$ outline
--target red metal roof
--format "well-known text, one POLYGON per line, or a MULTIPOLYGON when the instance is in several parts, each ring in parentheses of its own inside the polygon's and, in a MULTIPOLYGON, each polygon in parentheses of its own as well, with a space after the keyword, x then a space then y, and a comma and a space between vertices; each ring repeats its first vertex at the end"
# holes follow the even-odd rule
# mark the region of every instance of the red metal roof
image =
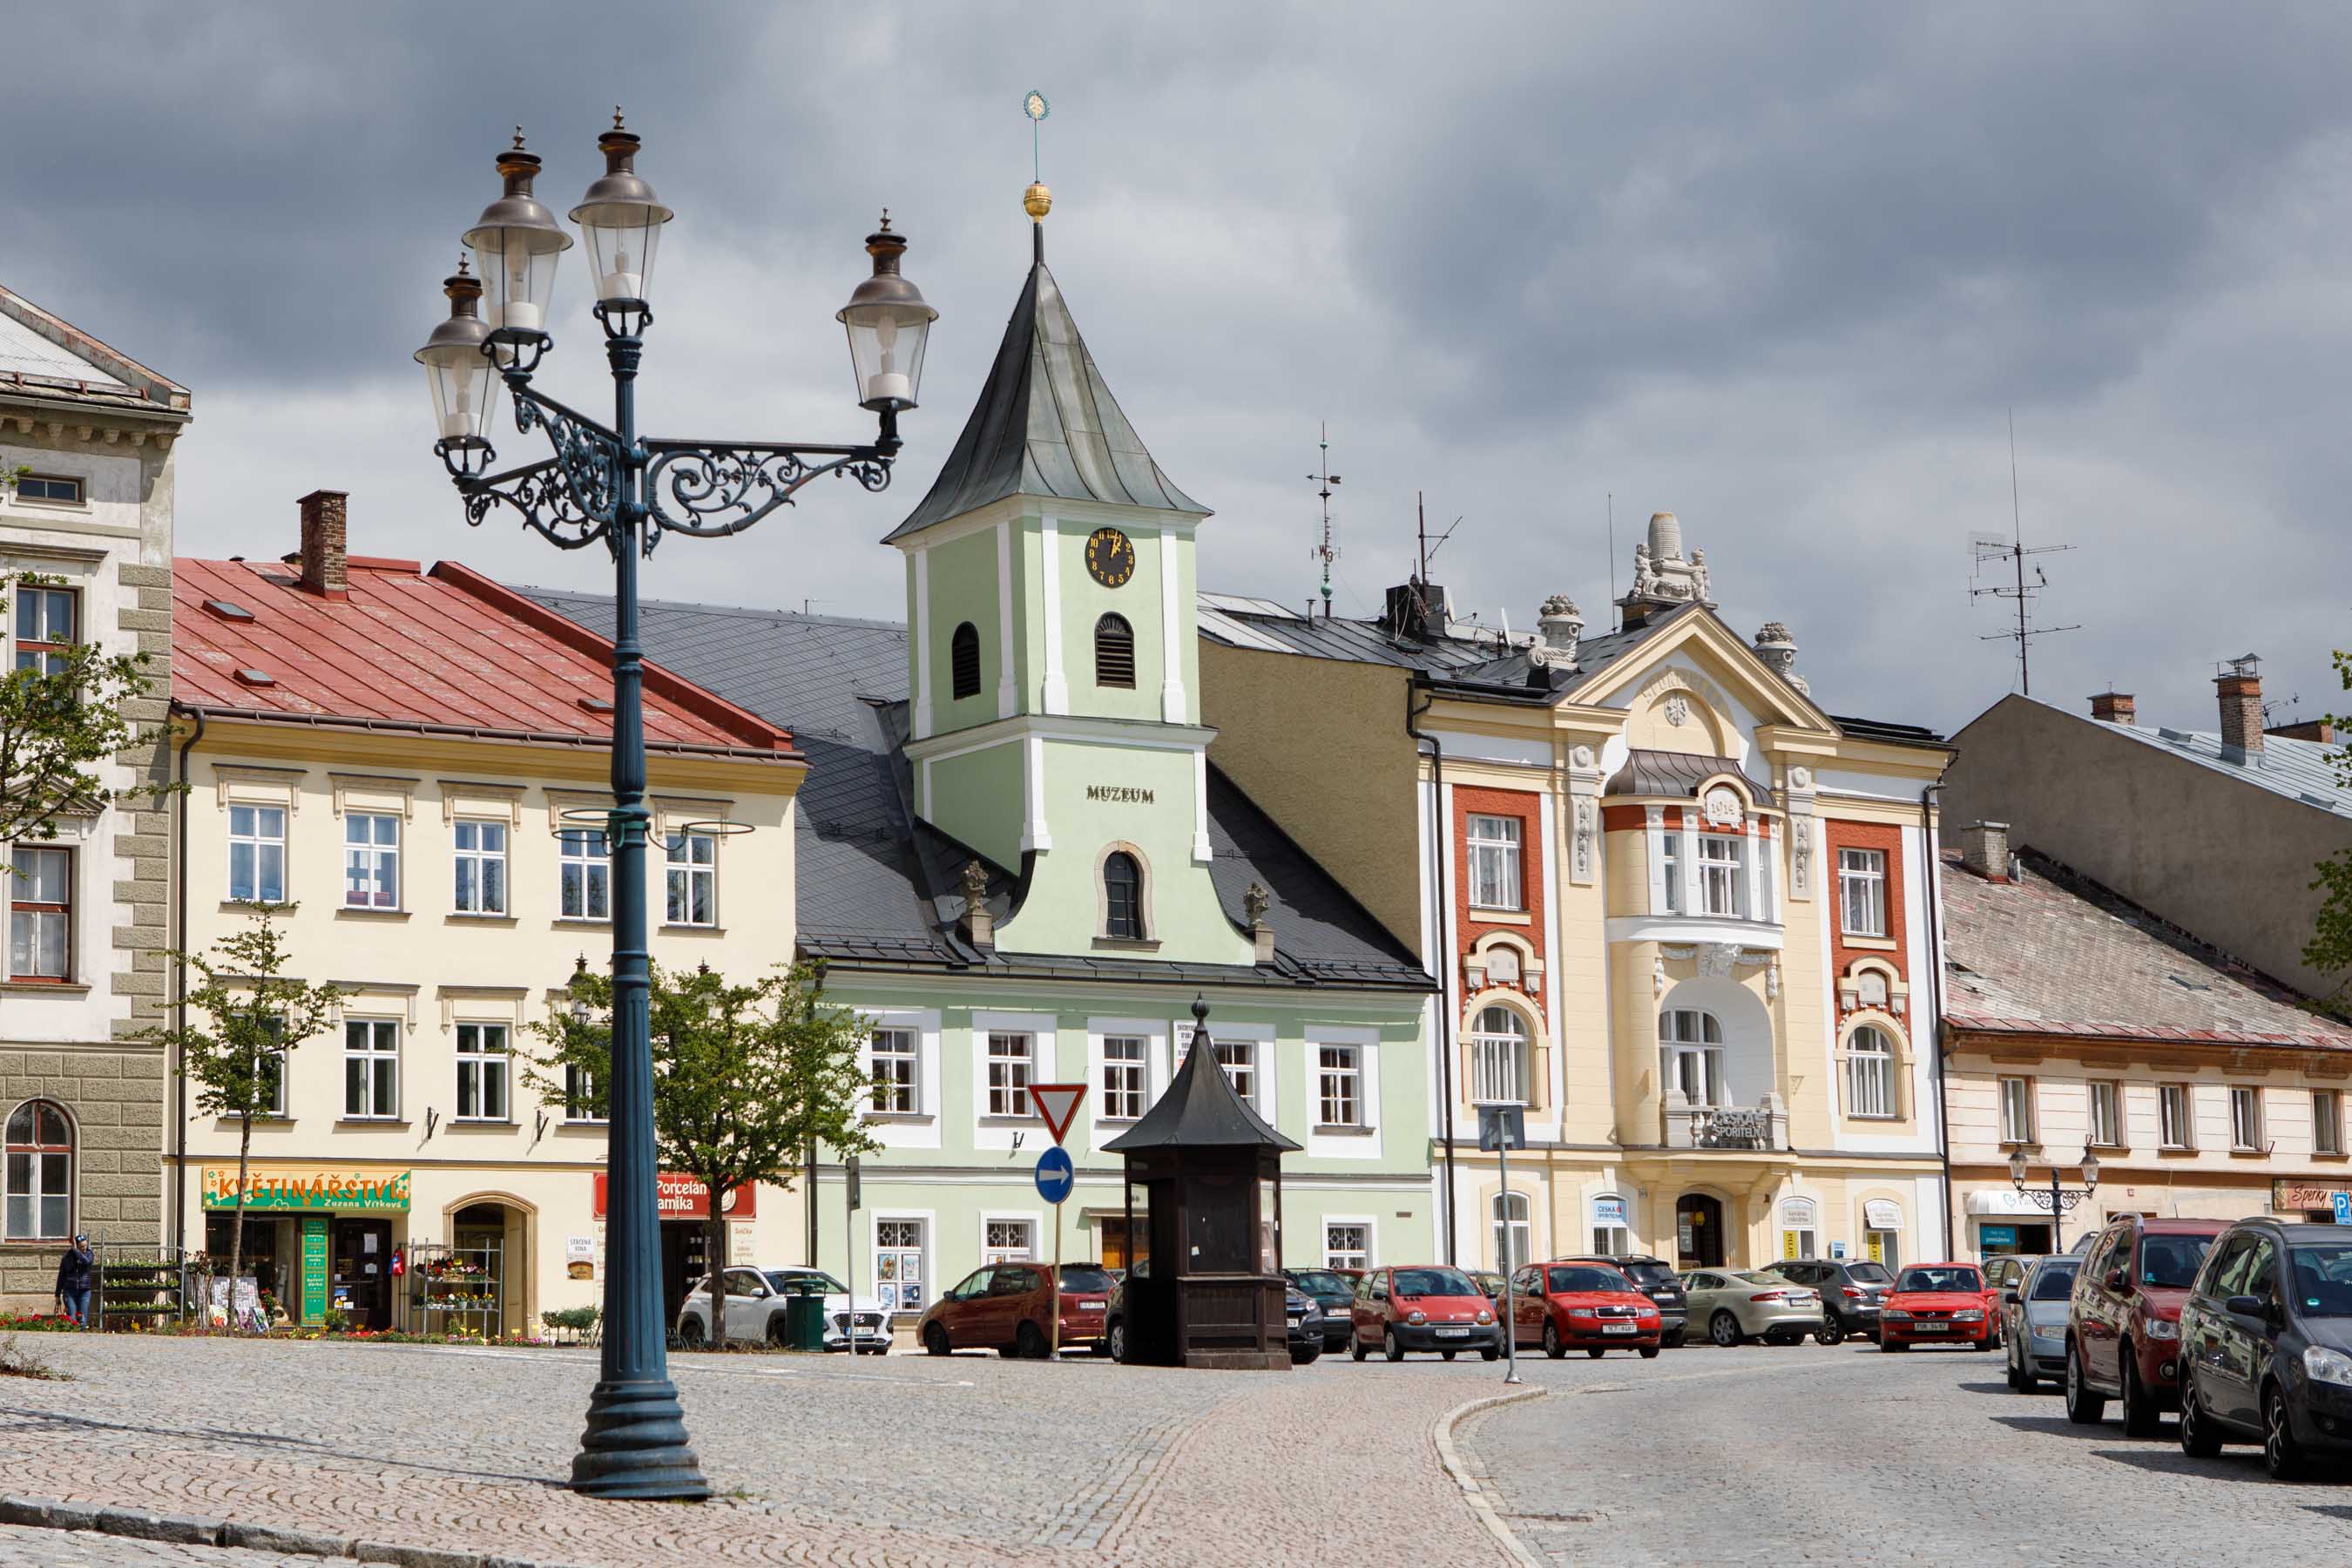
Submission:
MULTIPOLYGON (((302 590, 291 563, 175 560, 172 694, 182 704, 214 711, 464 729, 518 738, 601 741, 610 735, 610 710, 592 710, 583 702, 610 703, 609 642, 460 564, 444 562, 422 574, 417 563, 355 556, 348 560, 348 597, 328 598, 302 590), (251 620, 227 619, 204 606, 219 600, 251 613, 251 620)), ((648 745, 744 750, 795 756, 791 733, 648 661, 646 666, 645 725, 648 745)))

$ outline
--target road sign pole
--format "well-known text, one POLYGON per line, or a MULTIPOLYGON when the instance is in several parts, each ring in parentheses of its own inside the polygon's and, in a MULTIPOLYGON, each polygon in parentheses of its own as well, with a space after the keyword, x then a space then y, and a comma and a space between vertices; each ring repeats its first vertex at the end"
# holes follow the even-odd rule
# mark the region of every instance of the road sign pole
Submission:
POLYGON ((1062 1206, 1057 1203, 1051 1207, 1054 1232, 1053 1283, 1051 1296, 1052 1319, 1049 1359, 1058 1360, 1060 1333, 1059 1283, 1062 1260, 1062 1206))
POLYGON ((1513 1262, 1511 1253, 1512 1216, 1511 1190, 1508 1178, 1507 1154, 1510 1140, 1507 1134, 1498 1140, 1497 1148, 1503 1213, 1501 1256, 1505 1283, 1504 1304, 1505 1312, 1504 1335, 1507 1362, 1506 1384, 1516 1384, 1521 1382, 1516 1369, 1516 1322, 1514 1314, 1513 1262))
POLYGON ((857 1311, 856 1304, 856 1268, 855 1234, 855 1215, 859 1205, 859 1170, 856 1155, 845 1157, 845 1239, 847 1261, 846 1268, 848 1293, 845 1326, 847 1353, 853 1360, 857 1351, 856 1332, 857 1311))

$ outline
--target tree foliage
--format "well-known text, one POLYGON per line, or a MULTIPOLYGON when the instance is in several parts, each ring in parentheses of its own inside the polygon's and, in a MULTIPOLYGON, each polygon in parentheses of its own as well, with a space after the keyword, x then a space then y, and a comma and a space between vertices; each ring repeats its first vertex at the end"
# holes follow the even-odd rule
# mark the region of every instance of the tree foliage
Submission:
POLYGON ((329 1027, 331 1009, 342 993, 332 985, 313 984, 283 974, 289 957, 284 935, 274 924, 275 906, 255 906, 252 926, 220 940, 206 953, 172 953, 179 967, 188 1022, 179 1026, 149 1028, 140 1036, 163 1045, 177 1061, 199 1113, 237 1118, 240 1131, 236 1193, 229 1270, 231 1321, 235 1322, 236 1282, 240 1274, 252 1123, 256 1117, 273 1114, 282 1094, 289 1052, 329 1027), (200 984, 185 984, 191 970, 200 984))
MULTIPOLYGON (((861 1055, 872 1027, 850 1010, 823 1001, 821 971, 812 964, 781 965, 754 982, 737 983, 705 966, 690 972, 653 968, 651 997, 654 1121, 660 1168, 698 1178, 710 1192, 708 1254, 713 1276, 712 1337, 725 1342, 724 1204, 729 1194, 761 1182, 788 1187, 799 1173, 803 1150, 817 1142, 851 1154, 877 1147, 862 1127, 860 1112, 869 1090, 861 1055)), ((583 968, 572 981, 572 1006, 531 1029, 544 1048, 528 1055, 522 1079, 546 1100, 571 1102, 577 1113, 604 1117, 609 1111, 612 977, 583 968)))
MULTIPOLYGON (((2352 847, 2316 863, 2311 889, 2324 893, 2311 939, 2302 952, 2305 963, 2324 974, 2340 977, 2320 1005, 2340 1012, 2352 998, 2352 847)), ((2352 741, 2327 754, 2340 784, 2352 788, 2352 741)), ((2352 689, 2352 652, 2338 650, 2332 655, 2340 681, 2347 689, 2352 689)), ((2330 714, 2326 721, 2340 734, 2352 728, 2352 719, 2330 714)))
MULTIPOLYGON (((92 641, 78 640, 45 659, 0 672, 0 843, 53 838, 59 815, 93 813, 117 802, 164 793, 172 786, 145 783, 117 789, 104 783, 99 770, 120 754, 152 740, 156 731, 127 715, 153 691, 151 656, 142 652, 110 653, 92 641)), ((62 585, 56 577, 27 574, 0 574, 0 618, 14 613, 11 605, 25 592, 62 585)))

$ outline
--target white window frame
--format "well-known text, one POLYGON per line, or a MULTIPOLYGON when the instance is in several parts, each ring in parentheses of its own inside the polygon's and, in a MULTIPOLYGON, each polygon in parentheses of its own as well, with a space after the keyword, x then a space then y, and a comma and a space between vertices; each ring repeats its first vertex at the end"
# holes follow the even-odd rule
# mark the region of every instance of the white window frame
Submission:
POLYGON ((341 1117, 343 1121, 398 1121, 402 1119, 403 1061, 403 1024, 396 1018, 345 1016, 343 1023, 341 1117), (355 1111, 351 1101, 350 1065, 356 1058, 367 1064, 367 1104, 355 1111), (375 1110, 378 1065, 388 1064, 391 1087, 389 1112, 375 1110), (365 1028, 368 1043, 364 1048, 353 1049, 352 1029, 365 1028), (388 1038, 390 1048, 384 1048, 380 1042, 388 1038))
POLYGON ((719 836, 682 829, 665 837, 665 926, 695 929, 716 929, 721 918, 717 897, 717 862, 719 836), (698 885, 703 889, 701 919, 696 916, 695 891, 698 885), (682 889, 685 895, 682 915, 676 895, 682 889))
POLYGON ((10 655, 8 669, 38 668, 46 674, 61 674, 70 658, 68 650, 81 642, 79 633, 83 627, 84 607, 79 586, 51 584, 32 585, 19 584, 12 590, 8 628, 10 655), (48 623, 48 611, 59 598, 68 603, 73 625, 65 637, 57 637, 48 623), (27 618, 41 623, 27 636, 27 618))
POLYGON ((1661 913, 1684 914, 1683 882, 1683 836, 1677 828, 1668 827, 1661 831, 1658 837, 1662 902, 1661 913))
POLYGON ((344 815, 342 908, 375 911, 398 911, 404 908, 402 877, 403 820, 398 813, 353 810, 344 815), (353 873, 365 868, 369 887, 380 887, 389 871, 389 902, 374 895, 354 896, 362 891, 354 886, 353 873), (355 839, 352 836, 362 824, 374 825, 366 829, 367 837, 355 839), (392 835, 388 841, 377 836, 387 823, 392 835))
POLYGON ((452 1121, 472 1124, 506 1124, 513 1121, 513 1085, 511 1025, 465 1019, 455 1026, 457 1109, 452 1121), (474 1111, 464 1111, 470 1079, 474 1111), (488 1110, 493 1090, 499 1108, 495 1115, 488 1110))
POLYGON ((0 908, 6 911, 6 947, 0 950, 8 977, 32 984, 58 985, 73 984, 83 963, 78 922, 81 908, 79 881, 81 866, 80 846, 68 842, 19 843, 9 849, 9 870, 0 878, 0 908), (63 933, 62 968, 57 974, 39 968, 37 955, 31 967, 18 962, 18 921, 26 920, 34 937, 26 953, 38 955, 41 933, 54 923, 63 933), (65 899, 61 901, 26 896, 38 874, 19 863, 25 861, 61 863, 65 899))
POLYGON ((21 1191, 8 1183, 5 1157, 0 1157, 0 1240, 11 1244, 66 1241, 81 1220, 79 1201, 79 1183, 84 1152, 83 1130, 59 1096, 37 1094, 13 1101, 0 1101, 0 1147, 7 1144, 6 1125, 17 1113, 32 1106, 32 1139, 17 1146, 23 1151, 29 1184, 21 1191), (44 1106, 64 1122, 66 1141, 62 1145, 39 1142, 39 1117, 44 1106), (25 1202, 27 1223, 16 1229, 6 1226, 6 1204, 14 1199, 25 1202), (52 1188, 47 1179, 49 1161, 61 1152, 65 1159, 62 1186, 52 1188), (43 1216, 46 1204, 61 1202, 64 1213, 53 1234, 43 1216))
POLYGON ((2312 1091, 2313 1108, 2313 1146, 2315 1154, 2337 1155, 2346 1152, 2342 1091, 2335 1089, 2315 1089, 2312 1091))
POLYGON ((1038 1247, 1042 1228, 1037 1214, 1019 1212, 988 1212, 979 1217, 980 1267, 989 1267, 1002 1263, 1019 1263, 1051 1267, 1039 1254, 1038 1247), (1008 1238, 1016 1235, 1025 1237, 1016 1243, 1008 1238))
MULTIPOLYGON (((1220 1051, 1220 1063, 1236 1091, 1265 1120, 1273 1123, 1276 1114, 1276 1076, 1275 1070, 1276 1037, 1270 1026, 1260 1025, 1227 1025, 1221 1026, 1213 1024, 1210 1031, 1220 1051)), ((1180 1068, 1188 1053, 1197 1026, 1189 1018, 1173 1023, 1170 1033, 1172 1043, 1171 1068, 1180 1068)))
POLYGON ((875 1025, 866 1047, 866 1076, 869 1088, 866 1114, 879 1117, 919 1116, 924 1111, 923 1032, 910 1022, 881 1022, 875 1025), (878 1071, 887 1063, 893 1068, 889 1080, 893 1104, 880 1104, 878 1092, 884 1081, 878 1071), (891 1043, 888 1049, 882 1048, 886 1036, 891 1043))
POLYGON ((562 919, 602 922, 610 921, 612 892, 610 844, 604 830, 565 825, 559 835, 559 912, 562 919), (577 872, 579 895, 577 910, 573 910, 569 879, 577 872))
POLYGON ((1592 1252, 1611 1257, 1629 1256, 1632 1251, 1630 1218, 1632 1203, 1620 1193, 1591 1194, 1587 1201, 1588 1228, 1593 1244, 1592 1252), (1603 1222, 1599 1206, 1602 1202, 1615 1202, 1623 1218, 1613 1222, 1603 1222))
POLYGON ((919 1311, 932 1300, 934 1217, 931 1214, 877 1211, 872 1217, 866 1250, 870 1272, 869 1284, 874 1299, 882 1300, 886 1284, 889 1286, 889 1300, 883 1309, 887 1312, 919 1311), (899 1295, 905 1282, 904 1265, 909 1254, 915 1258, 917 1299, 909 1303, 899 1295), (889 1279, 883 1279, 885 1256, 893 1259, 889 1279), (904 1239, 907 1234, 892 1227, 911 1226, 912 1244, 904 1239))
POLYGON ((1490 1256, 1496 1269, 1507 1274, 1533 1260, 1534 1237, 1531 1202, 1526 1190, 1515 1189, 1492 1194, 1489 1204, 1489 1232, 1490 1256))
POLYGON ((1358 1130, 1368 1125, 1364 1095, 1367 1079, 1364 1062, 1364 1047, 1352 1042, 1310 1039, 1307 1044, 1314 1055, 1317 1078, 1317 1127, 1324 1129, 1358 1130))
POLYGON ((1705 1098, 1688 1097, 1690 1104, 1718 1107, 1730 1105, 1724 1081, 1723 1032, 1718 1017, 1703 1008, 1678 1007, 1660 1010, 1658 1024, 1661 1052, 1661 1099, 1667 1090, 1683 1085, 1686 1062, 1695 1062, 1705 1098), (1697 1040, 1683 1038, 1679 1020, 1685 1016, 1699 1019, 1697 1040), (1670 1028, 1668 1019, 1678 1020, 1670 1028))
POLYGON ((226 900, 236 902, 276 905, 287 902, 288 837, 287 833, 288 809, 285 805, 234 801, 227 807, 226 900), (252 868, 251 892, 240 896, 237 890, 236 859, 240 848, 249 853, 252 868), (262 868, 270 850, 275 849, 277 859, 275 896, 267 891, 262 868), (248 830, 240 833, 237 826, 239 813, 249 817, 248 830), (276 833, 263 831, 266 820, 274 816, 276 833))
POLYGON ((2034 1080, 2029 1077, 2003 1076, 1997 1079, 1997 1091, 2000 1117, 2000 1141, 2006 1144, 2037 1144, 2034 1080))
POLYGON ((2196 1148, 2194 1085, 2185 1082, 2164 1082, 2158 1085, 2160 1148, 2169 1151, 2190 1151, 2196 1148))
POLYGON ((1150 1034, 1139 1030, 1108 1029, 1098 1036, 1094 1077, 1097 1102, 1094 1112, 1097 1120, 1129 1124, 1139 1119, 1151 1104, 1150 1064, 1153 1052, 1150 1034), (1117 1072, 1121 1081, 1114 1087, 1113 1073, 1117 1072))
POLYGON ((570 1124, 591 1125, 606 1125, 609 1118, 593 1112, 592 1097, 594 1091, 594 1075, 575 1063, 566 1063, 564 1070, 563 1109, 565 1121, 570 1124))
POLYGON ((1471 1050, 1471 1071, 1467 1087, 1469 1102, 1515 1102, 1526 1107, 1532 1104, 1533 1027, 1528 1019, 1509 1005, 1489 1003, 1475 1013, 1466 1037, 1471 1050), (1489 1027, 1488 1019, 1498 1015, 1513 1026, 1507 1032, 1489 1027))
POLYGON ((1326 1215, 1321 1227, 1321 1256, 1323 1268, 1370 1269, 1375 1257, 1375 1222, 1369 1216, 1335 1215, 1326 1215), (1360 1247, 1333 1247, 1335 1230, 1350 1233, 1339 1238, 1347 1242, 1360 1242, 1360 1247))
POLYGON ((2263 1097, 2261 1086, 2231 1086, 2230 1096, 2231 1147, 2233 1152, 2262 1152, 2266 1148, 2263 1097))
POLYGON ((1847 1115, 1857 1119, 1900 1120, 1901 1108, 1895 1063, 1896 1058, 1895 1037, 1884 1026, 1872 1023, 1859 1024, 1848 1033, 1845 1042, 1847 1115), (1884 1049, 1864 1049, 1860 1043, 1867 1034, 1881 1043, 1884 1049))
MULTIPOLYGON (((290 1070, 290 1058, 286 1048, 281 1045, 267 1054, 277 1058, 278 1068, 274 1080, 275 1092, 268 1104, 255 1103, 251 1114, 256 1119, 282 1120, 288 1118, 288 1077, 290 1070)), ((282 1039, 282 1023, 273 1033, 282 1039)))
POLYGON ((1008 1028, 982 1029, 975 1023, 982 1055, 983 1074, 981 1084, 982 1115, 992 1122, 1035 1120, 1035 1108, 1027 1092, 1028 1085, 1040 1081, 1038 1036, 1029 1031, 1008 1028), (1019 1050, 1010 1048, 1013 1042, 1019 1042, 1019 1050))
POLYGON ((510 824, 477 817, 459 817, 452 825, 453 863, 452 900, 457 913, 478 916, 502 917, 509 913, 510 882, 509 858, 510 824), (496 900, 491 899, 491 871, 496 868, 496 900), (472 886, 468 889, 467 872, 472 871, 472 886))
POLYGON ((2128 1146, 2123 1084, 2118 1080, 2091 1079, 2085 1083, 2085 1104, 2088 1142, 2095 1148, 2122 1149, 2128 1146))
POLYGON ((1888 933, 1887 858, 1884 850, 1861 847, 1839 848, 1840 915, 1843 934, 1885 940, 1888 933), (1862 920, 1856 921, 1857 899, 1860 902, 1862 920))
POLYGON ((1471 908, 1524 913, 1527 906, 1523 865, 1524 821, 1519 816, 1474 812, 1465 813, 1465 843, 1468 865, 1471 908))
POLYGON ((1697 835, 1697 853, 1695 865, 1698 913, 1712 918, 1748 919, 1748 840, 1747 836, 1703 831, 1697 835))

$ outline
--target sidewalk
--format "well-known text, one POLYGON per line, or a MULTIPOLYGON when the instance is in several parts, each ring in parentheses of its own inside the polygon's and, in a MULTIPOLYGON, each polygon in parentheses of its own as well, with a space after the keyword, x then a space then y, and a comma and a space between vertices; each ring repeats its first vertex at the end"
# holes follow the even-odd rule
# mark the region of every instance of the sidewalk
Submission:
POLYGON ((1186 1373, 1081 1361, 1047 1364, 981 1358, 678 1357, 673 1364, 704 1471, 723 1495, 702 1506, 592 1502, 562 1488, 596 1368, 591 1352, 89 1337, 44 1340, 42 1353, 74 1381, 0 1383, 0 1490, 550 1563, 619 1564, 711 1561, 856 1563, 1324 1562, 1407 1546, 1418 1568, 1497 1563, 1498 1553, 1441 1467, 1429 1433, 1444 1412, 1488 1389, 1492 1377, 1438 1363, 1359 1366, 1331 1360, 1286 1373, 1186 1373))

